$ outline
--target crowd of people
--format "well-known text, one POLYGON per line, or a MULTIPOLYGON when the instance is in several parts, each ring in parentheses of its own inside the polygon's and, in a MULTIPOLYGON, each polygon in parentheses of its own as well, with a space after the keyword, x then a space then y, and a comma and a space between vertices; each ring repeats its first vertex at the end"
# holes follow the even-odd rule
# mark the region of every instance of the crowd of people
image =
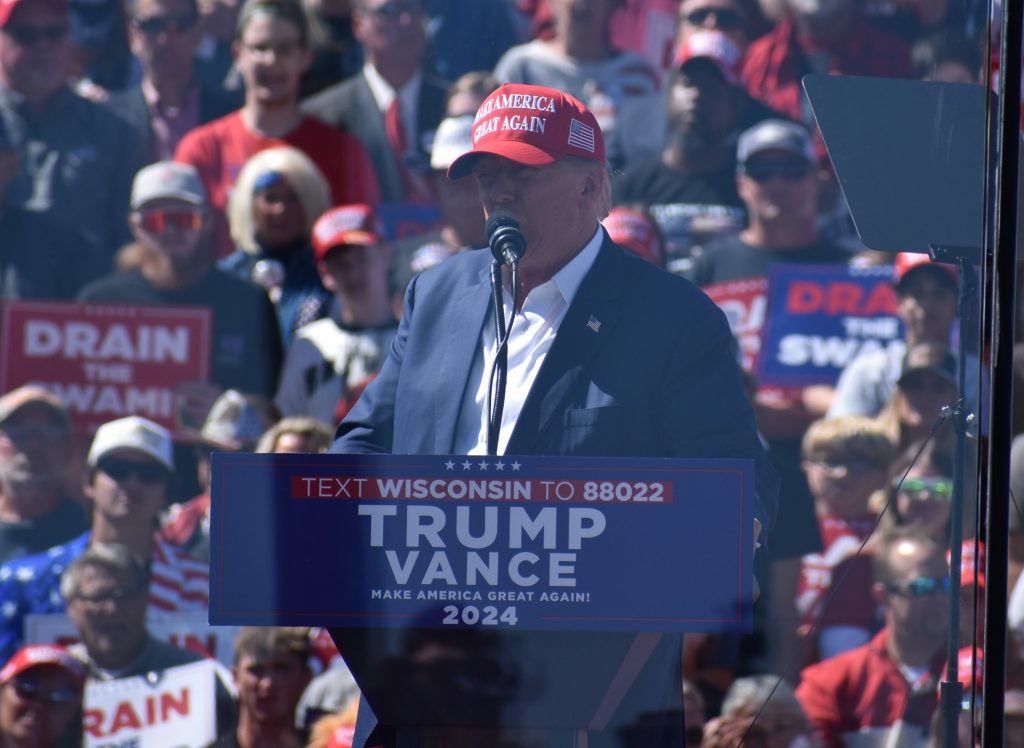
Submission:
MULTIPOLYGON (((176 384, 166 421, 122 413, 84 431, 84 406, 4 370, 17 383, 0 400, 0 746, 75 745, 91 725, 82 707, 85 684, 143 676, 224 654, 167 642, 162 616, 206 612, 209 602, 211 452, 323 453, 392 348, 412 277, 487 242, 477 179, 448 179, 448 168, 474 146, 477 108, 503 83, 551 86, 580 100, 600 125, 612 185, 603 228, 617 244, 714 295, 730 283, 756 289, 734 331, 758 430, 780 481, 778 517, 755 561, 761 588, 753 636, 687 635, 683 666, 687 746, 940 745, 943 728, 935 707, 945 659, 952 495, 956 466, 948 407, 958 401, 959 335, 967 338, 963 406, 980 417, 984 386, 977 346, 956 324, 958 270, 920 255, 876 253, 860 245, 800 81, 809 72, 985 84, 990 63, 986 19, 945 0, 220 0, 0 0, 0 302, 75 302, 81 312, 112 305, 209 309, 208 377, 176 384), (781 265, 885 270, 900 339, 859 351, 834 380, 799 386, 759 382, 758 347, 772 270, 781 265), (63 640, 40 638, 36 616, 67 616, 63 640)), ((244 628, 235 636, 211 696, 218 746, 350 746, 360 691, 323 630, 244 628)), ((1017 503, 1012 508, 1006 745, 1024 745, 1024 519, 1017 503)), ((969 693, 980 684, 984 547, 973 539, 983 519, 966 497, 959 674, 969 693)), ((974 699, 964 702, 960 745, 975 745, 974 699)), ((1024 496, 1024 444, 1013 449, 1016 496, 1024 496)))

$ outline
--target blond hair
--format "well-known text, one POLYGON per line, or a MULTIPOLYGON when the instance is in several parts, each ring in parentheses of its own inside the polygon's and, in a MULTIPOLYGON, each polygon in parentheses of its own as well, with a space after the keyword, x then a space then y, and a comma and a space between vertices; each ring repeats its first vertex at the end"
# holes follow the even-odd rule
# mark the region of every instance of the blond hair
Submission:
POLYGON ((874 419, 861 416, 843 416, 829 419, 820 419, 811 424, 802 440, 802 457, 807 460, 843 457, 856 457, 871 463, 882 469, 887 469, 896 455, 896 447, 883 425, 874 419))
POLYGON ((259 246, 255 231, 253 208, 255 185, 258 178, 270 172, 281 173, 294 191, 303 209, 306 231, 308 236, 316 219, 331 206, 330 188, 321 171, 309 157, 298 149, 288 146, 280 146, 261 151, 250 157, 241 170, 229 196, 227 211, 231 235, 236 247, 250 254, 258 254, 259 246))

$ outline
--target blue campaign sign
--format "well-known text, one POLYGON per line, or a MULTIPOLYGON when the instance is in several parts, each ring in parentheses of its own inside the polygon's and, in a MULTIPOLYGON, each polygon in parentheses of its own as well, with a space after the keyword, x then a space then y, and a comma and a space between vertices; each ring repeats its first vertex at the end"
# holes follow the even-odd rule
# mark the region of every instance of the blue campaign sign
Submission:
POLYGON ((353 455, 217 454, 213 458, 211 533, 211 623, 367 627, 486 627, 526 630, 714 631, 750 629, 753 466, 749 460, 723 460, 353 455))
POLYGON ((770 270, 760 359, 759 382, 766 385, 797 386, 834 383, 845 366, 863 351, 893 346, 903 350, 902 324, 896 314, 898 301, 892 282, 892 266, 855 267, 836 265, 796 265, 778 264, 770 270))

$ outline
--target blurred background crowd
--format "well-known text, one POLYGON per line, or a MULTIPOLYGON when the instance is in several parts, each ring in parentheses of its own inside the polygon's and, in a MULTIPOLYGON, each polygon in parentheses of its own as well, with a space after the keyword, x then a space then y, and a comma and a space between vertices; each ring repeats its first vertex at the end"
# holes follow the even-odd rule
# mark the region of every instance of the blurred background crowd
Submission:
MULTIPOLYGON (((835 382, 803 387, 765 385, 747 361, 749 394, 782 484, 779 519, 756 563, 762 587, 753 636, 687 635, 683 659, 687 746, 937 745, 936 688, 945 658, 949 528, 954 471, 952 430, 939 414, 957 399, 957 340, 956 307, 957 270, 919 255, 875 253, 860 244, 799 81, 810 72, 987 84, 997 70, 986 3, 949 0, 225 0, 0 0, 0 302, 73 302, 96 307, 197 307, 209 310, 208 377, 176 383, 166 423, 112 407, 97 430, 80 427, 85 404, 23 379, 0 397, 0 665, 0 746, 73 745, 98 728, 81 706, 86 683, 132 678, 214 657, 221 661, 210 704, 220 745, 349 746, 359 691, 324 631, 242 628, 212 652, 202 624, 189 633, 166 622, 208 608, 210 452, 321 452, 389 350, 409 279, 458 253, 487 245, 474 180, 448 181, 446 167, 470 147, 475 109, 502 82, 548 85, 572 93, 594 112, 606 137, 615 203, 604 224, 613 239, 651 262, 709 289, 766 279, 777 264, 886 268, 901 341, 853 356, 835 382)), ((1008 663, 1007 744, 1024 746, 1024 519, 1015 498, 1011 510, 1010 598, 1008 663)), ((964 545, 960 674, 968 690, 980 681, 984 547, 970 539, 964 545)), ((983 387, 978 346, 968 341, 966 401, 976 411, 983 387)), ((965 705, 960 744, 975 745, 974 701, 965 705)), ((1024 445, 1014 444, 1014 495, 1024 488, 1024 445)), ((970 538, 982 522, 969 495, 964 517, 970 538)))

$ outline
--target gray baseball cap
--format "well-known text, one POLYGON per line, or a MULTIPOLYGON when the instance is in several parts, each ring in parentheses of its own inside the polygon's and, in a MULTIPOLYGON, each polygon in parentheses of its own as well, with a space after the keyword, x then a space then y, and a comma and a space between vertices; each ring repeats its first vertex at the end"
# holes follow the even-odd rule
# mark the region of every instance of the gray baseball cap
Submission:
POLYGON ((197 171, 193 166, 166 161, 151 164, 138 171, 133 182, 131 196, 131 207, 134 211, 147 203, 161 199, 177 199, 198 206, 206 206, 207 195, 197 171))
POLYGON ((746 130, 740 135, 737 145, 737 160, 741 165, 755 155, 769 150, 784 151, 803 158, 812 163, 816 162, 817 158, 809 132, 803 126, 786 120, 770 119, 761 122, 746 130))

